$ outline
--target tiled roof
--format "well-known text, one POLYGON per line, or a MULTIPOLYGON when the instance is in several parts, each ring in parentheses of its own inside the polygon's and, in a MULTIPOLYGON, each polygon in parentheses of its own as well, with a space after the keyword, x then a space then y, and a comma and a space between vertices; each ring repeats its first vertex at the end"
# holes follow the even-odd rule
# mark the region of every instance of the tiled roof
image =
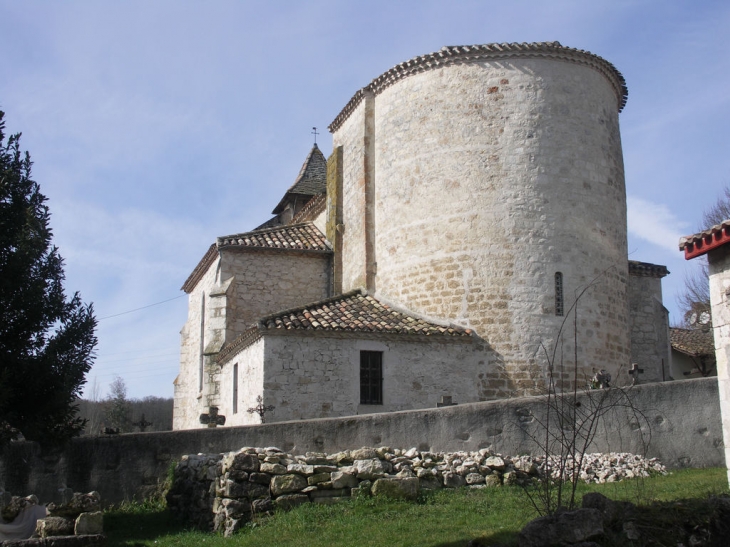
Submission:
POLYGON ((309 221, 313 221, 318 216, 326 209, 326 194, 320 194, 315 196, 293 217, 291 222, 292 224, 309 221))
POLYGON ((446 46, 437 52, 417 57, 399 64, 377 77, 369 84, 357 92, 329 126, 330 132, 335 133, 368 93, 378 94, 391 85, 400 80, 414 74, 454 64, 514 58, 542 58, 555 59, 590 66, 605 76, 612 85, 617 95, 619 112, 625 106, 628 92, 624 78, 614 65, 602 58, 587 51, 563 46, 557 42, 523 43, 509 43, 462 46, 446 46))
POLYGON ((311 221, 304 223, 279 226, 271 228, 226 236, 217 238, 217 248, 231 247, 272 249, 327 252, 331 251, 324 235, 311 221))
POLYGON ((693 356, 714 355, 715 351, 714 346, 714 336, 712 327, 706 330, 698 329, 692 329, 670 328, 670 338, 672 348, 683 353, 693 356))
POLYGON ((275 313, 261 319, 230 344, 222 349, 218 356, 218 362, 222 363, 239 351, 252 344, 267 334, 301 331, 316 331, 342 334, 365 335, 375 334, 382 335, 390 335, 444 337, 452 339, 471 339, 472 330, 450 325, 439 325, 392 308, 369 295, 363 290, 356 290, 301 307, 275 313))
POLYGON ((183 291, 190 293, 217 257, 219 249, 226 248, 236 248, 265 249, 289 251, 330 253, 331 249, 324 235, 311 221, 303 223, 277 226, 272 228, 262 229, 217 238, 217 242, 211 246, 182 286, 183 291))
POLYGON ((188 293, 190 293, 198 282, 202 277, 218 255, 217 249, 215 244, 212 244, 208 249, 203 257, 196 266, 183 285, 180 289, 188 293))
POLYGON ((688 260, 702 255, 713 249, 721 246, 730 243, 730 219, 698 233, 688 236, 681 237, 679 243, 679 250, 685 252, 685 258, 688 260))
POLYGON ((305 195, 312 196, 326 193, 327 164, 324 155, 315 143, 299 173, 294 183, 287 191, 285 195, 273 211, 272 214, 278 214, 283 210, 287 202, 291 199, 292 195, 305 195))
POLYGON ((471 335, 471 331, 460 327, 439 325, 396 310, 378 301, 364 291, 358 290, 302 307, 273 314, 259 320, 259 327, 268 330, 316 330, 385 333, 456 337, 471 335))
POLYGON ((653 277, 662 278, 670 273, 665 265, 658 265, 650 263, 628 260, 629 275, 636 276, 653 277))

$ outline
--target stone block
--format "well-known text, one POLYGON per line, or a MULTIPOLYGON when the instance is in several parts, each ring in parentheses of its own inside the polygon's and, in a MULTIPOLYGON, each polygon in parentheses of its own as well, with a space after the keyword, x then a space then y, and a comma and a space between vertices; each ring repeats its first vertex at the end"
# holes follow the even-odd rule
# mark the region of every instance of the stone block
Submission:
POLYGON ((338 472, 332 472, 331 475, 332 489, 353 488, 358 486, 358 480, 353 474, 338 472))
POLYGON ((52 516, 44 519, 39 519, 36 524, 35 535, 43 539, 49 537, 74 535, 74 521, 63 517, 52 516))
POLYGON ((309 496, 302 494, 286 494, 276 498, 274 501, 274 505, 278 508, 276 509, 287 510, 292 508, 309 502, 309 496))
POLYGON ((314 475, 307 477, 307 482, 310 486, 314 485, 331 480, 331 472, 321 472, 323 473, 318 473, 314 475))
POLYGON ((383 477, 386 473, 386 471, 381 460, 377 459, 355 460, 353 466, 355 469, 358 479, 362 480, 365 479, 371 480, 383 477))
POLYGON ((449 488, 457 488, 466 485, 466 481, 465 478, 455 473, 449 472, 443 473, 443 483, 444 487, 449 488))
POLYGON ((275 497, 294 492, 299 492, 308 486, 307 481, 301 475, 291 474, 287 474, 285 475, 280 475, 273 477, 270 486, 271 490, 271 494, 275 497))
POLYGON ((372 487, 372 494, 375 496, 383 496, 398 499, 406 499, 413 500, 417 499, 420 488, 419 479, 415 478, 382 478, 375 481, 372 487))
POLYGON ((76 519, 74 527, 74 535, 94 535, 103 534, 103 512, 97 511, 98 512, 82 513, 76 519))

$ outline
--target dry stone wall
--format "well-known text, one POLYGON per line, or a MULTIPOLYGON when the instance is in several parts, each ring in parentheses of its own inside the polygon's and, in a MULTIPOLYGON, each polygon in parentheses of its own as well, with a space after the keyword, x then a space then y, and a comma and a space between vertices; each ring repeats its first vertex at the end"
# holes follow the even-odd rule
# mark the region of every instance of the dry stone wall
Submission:
MULTIPOLYGON (((493 453, 486 449, 473 452, 437 453, 408 449, 377 448, 367 447, 330 454, 309 452, 303 455, 288 454, 275 447, 263 448, 246 447, 234 452, 210 455, 202 454, 185 456, 175 469, 173 484, 167 497, 170 510, 187 523, 231 535, 256 514, 291 508, 308 502, 329 504, 355 497, 373 495, 415 500, 423 490, 465 487, 477 489, 522 484, 550 473, 555 474, 558 462, 530 456, 511 457, 493 453)), ((620 481, 625 478, 648 477, 650 473, 665 473, 664 466, 655 459, 647 460, 634 454, 588 454, 583 462, 579 478, 584 481, 600 483, 620 481)))

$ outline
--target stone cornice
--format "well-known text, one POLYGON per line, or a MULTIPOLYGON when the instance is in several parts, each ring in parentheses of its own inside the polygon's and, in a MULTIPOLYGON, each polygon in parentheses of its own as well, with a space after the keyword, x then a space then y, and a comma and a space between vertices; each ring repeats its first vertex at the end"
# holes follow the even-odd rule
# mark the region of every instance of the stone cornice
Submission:
POLYGON ((617 97, 619 113, 627 102, 628 91, 624 78, 613 64, 598 56, 587 51, 563 46, 558 42, 540 42, 538 43, 510 43, 461 46, 446 46, 436 52, 414 58, 399 64, 377 77, 365 87, 357 91, 327 129, 332 133, 336 132, 369 93, 378 94, 391 85, 411 75, 455 64, 463 64, 513 58, 539 58, 559 60, 589 66, 604 75, 613 87, 617 97))

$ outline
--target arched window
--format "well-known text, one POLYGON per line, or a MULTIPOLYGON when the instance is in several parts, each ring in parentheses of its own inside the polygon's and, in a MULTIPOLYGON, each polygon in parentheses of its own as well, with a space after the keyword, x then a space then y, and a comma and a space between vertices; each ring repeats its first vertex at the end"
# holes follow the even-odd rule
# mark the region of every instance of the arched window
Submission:
POLYGON ((563 276, 562 272, 556 272, 554 277, 555 279, 555 316, 564 316, 564 308, 563 285, 563 276))

